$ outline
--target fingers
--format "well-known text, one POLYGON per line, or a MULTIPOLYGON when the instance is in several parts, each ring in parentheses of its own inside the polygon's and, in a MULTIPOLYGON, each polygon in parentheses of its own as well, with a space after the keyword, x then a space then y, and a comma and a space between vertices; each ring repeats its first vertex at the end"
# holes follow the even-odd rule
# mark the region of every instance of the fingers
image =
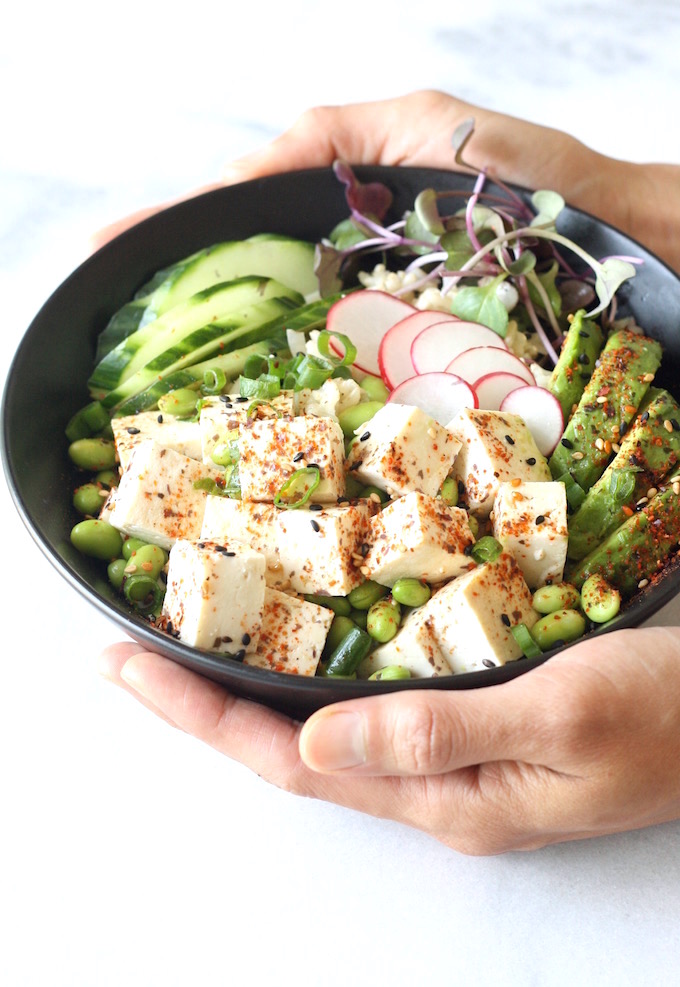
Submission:
POLYGON ((167 715, 151 702, 142 696, 126 682, 121 673, 127 662, 140 650, 139 645, 132 642, 113 644, 105 649, 98 657, 98 670, 103 678, 120 687, 133 696, 144 706, 171 726, 177 727, 176 723, 167 715))

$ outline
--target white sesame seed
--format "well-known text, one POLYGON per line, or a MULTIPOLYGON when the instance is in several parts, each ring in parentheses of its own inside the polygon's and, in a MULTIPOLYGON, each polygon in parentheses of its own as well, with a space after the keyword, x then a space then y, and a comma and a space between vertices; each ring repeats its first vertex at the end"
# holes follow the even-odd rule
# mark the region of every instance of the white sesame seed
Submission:
POLYGON ((646 579, 642 579, 638 584, 638 589, 642 589, 648 585, 650 580, 646 579))

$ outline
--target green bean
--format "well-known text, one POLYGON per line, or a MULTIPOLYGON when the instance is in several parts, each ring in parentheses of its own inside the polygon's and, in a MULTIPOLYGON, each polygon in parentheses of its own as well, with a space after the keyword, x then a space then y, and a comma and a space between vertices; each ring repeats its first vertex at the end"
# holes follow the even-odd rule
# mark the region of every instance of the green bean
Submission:
POLYGON ((531 629, 531 635, 542 651, 546 651, 561 644, 568 643, 578 639, 586 632, 586 622, 584 617, 579 611, 571 609, 562 609, 553 612, 541 618, 531 629))
POLYGON ((392 596, 394 600, 403 605, 413 607, 417 607, 421 606, 429 600, 431 595, 431 590, 426 582, 413 578, 401 578, 395 582, 392 588, 392 596))
POLYGON ((353 437, 358 429, 367 423, 384 406, 384 402, 380 401, 368 401, 347 408, 340 412, 338 416, 338 421, 345 437, 353 437))
POLYGON ((580 596, 577 588, 568 583, 559 583, 552 585, 548 585, 541 587, 535 591, 532 602, 534 609, 543 614, 548 614, 561 609, 578 609, 580 604, 580 596))
POLYGON ((69 457, 76 466, 82 469, 94 472, 114 467, 116 463, 116 451, 114 442, 103 438, 82 438, 71 443, 68 450, 69 457))
POLYGON ((158 401, 158 407, 161 413, 166 414, 170 414, 180 418, 187 418, 192 417, 196 412, 197 403, 199 399, 199 395, 195 390, 188 388, 178 388, 161 396, 158 401))
POLYGON ((401 618, 401 605, 391 597, 387 597, 373 604, 367 612, 367 632, 372 638, 380 643, 385 643, 393 639, 397 634, 401 618))
POLYGON ((366 632, 355 626, 342 640, 330 655, 324 666, 323 673, 327 677, 339 676, 346 677, 355 675, 359 666, 369 653, 373 645, 372 639, 366 632))
POLYGON ((107 573, 109 580, 116 590, 120 591, 125 577, 125 569, 129 562, 123 558, 118 558, 110 562, 107 568, 107 573))
POLYGON ((133 552, 129 559, 128 566, 126 572, 129 574, 144 574, 156 580, 160 574, 168 559, 167 553, 163 549, 156 545, 150 544, 143 544, 133 552))
POLYGON ((120 479, 120 475, 116 469, 109 469, 107 470, 102 470, 95 475, 94 480, 101 485, 110 489, 118 486, 120 479))
POLYGON ((372 401, 386 402, 390 393, 388 388, 381 378, 371 375, 367 375, 359 381, 360 386, 368 395, 372 401))
POLYGON ((121 554, 124 559, 129 560, 133 554, 148 543, 138 538, 133 537, 129 537, 124 540, 121 554))
POLYGON ((352 607, 359 610, 368 610, 377 601, 388 594, 389 589, 371 580, 367 580, 352 590, 351 590, 347 597, 352 607))
POLYGON ((362 629, 366 631, 367 625, 367 621, 368 611, 362 610, 352 609, 350 615, 351 620, 362 629))
POLYGON ((356 626, 350 618, 342 615, 336 615, 333 619, 326 640, 323 653, 327 655, 333 652, 341 642, 356 626))
POLYGON ((79 487, 74 491, 73 498, 73 506, 80 513, 84 515, 95 516, 99 515, 102 506, 106 498, 107 492, 105 489, 96 483, 88 483, 79 487))
POLYGON ((400 665, 389 665, 375 671, 369 677, 368 681, 381 681, 400 680, 411 679, 411 674, 408 668, 400 665))
POLYGON ((104 560, 109 560, 119 557, 122 551, 123 540, 120 532, 106 521, 95 519, 87 519, 76 524, 70 535, 71 541, 75 548, 83 554, 104 560))
POLYGON ((439 495, 442 501, 448 506, 456 506, 458 503, 458 481, 453 477, 447 477, 443 483, 439 495))
POLYGON ((614 587, 599 573, 594 573, 585 580, 581 590, 581 601, 583 609, 587 617, 594 622, 600 624, 605 623, 612 619, 618 614, 621 603, 621 593, 614 587))
POLYGON ((317 594, 305 594, 304 599, 308 602, 316 604, 332 610, 336 614, 342 616, 349 617, 352 609, 350 604, 346 597, 317 594))

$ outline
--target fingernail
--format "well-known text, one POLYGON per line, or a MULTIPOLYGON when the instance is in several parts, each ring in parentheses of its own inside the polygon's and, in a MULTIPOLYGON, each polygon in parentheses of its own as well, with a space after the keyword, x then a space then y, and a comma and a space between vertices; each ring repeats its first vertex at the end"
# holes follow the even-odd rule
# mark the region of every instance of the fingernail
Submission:
POLYGON ((359 713, 346 711, 339 711, 322 714, 308 722, 303 728, 300 740, 301 755, 308 766, 317 771, 335 771, 359 766, 365 763, 366 757, 363 716, 359 713))

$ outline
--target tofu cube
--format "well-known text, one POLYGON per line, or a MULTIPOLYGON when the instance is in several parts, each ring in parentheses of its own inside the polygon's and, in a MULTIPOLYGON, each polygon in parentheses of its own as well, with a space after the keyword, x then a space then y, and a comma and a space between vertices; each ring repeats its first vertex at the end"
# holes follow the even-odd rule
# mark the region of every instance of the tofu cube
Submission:
POLYGON ((359 433, 348 454, 348 466, 360 480, 369 485, 375 485, 394 497, 417 490, 434 498, 450 470, 461 444, 453 434, 416 407, 388 402, 359 433))
POLYGON ((451 579, 467 571, 475 564, 465 552, 475 541, 469 527, 467 513, 461 508, 447 506, 439 499, 427 496, 419 492, 412 492, 393 501, 370 521, 370 547, 364 563, 369 578, 387 586, 393 586, 398 579, 408 577, 436 583, 451 579))
POLYGON ((319 467, 321 480, 311 497, 313 503, 333 503, 344 494, 344 442, 341 427, 333 419, 300 416, 292 418, 249 420, 241 425, 239 431, 239 471, 242 498, 246 500, 271 502, 283 486, 298 469, 314 464, 319 467))
POLYGON ((500 483, 513 480, 548 481, 552 479, 546 459, 539 451, 531 433, 521 417, 510 413, 465 408, 446 426, 461 445, 452 474, 464 484, 469 511, 483 519, 489 516, 500 483))
POLYGON ((244 659, 245 664, 279 672, 308 676, 315 674, 333 617, 333 612, 329 609, 268 587, 265 592, 262 626, 254 653, 247 653, 244 659))
POLYGON ((200 536, 207 495, 205 490, 196 488, 193 484, 208 479, 217 480, 221 475, 219 470, 210 468, 198 461, 161 447, 152 440, 146 440, 134 449, 128 466, 122 476, 108 515, 109 522, 127 535, 134 536, 169 550, 177 539, 196 539, 200 536))
POLYGON ((550 582, 562 582, 567 552, 568 537, 567 522, 567 505, 565 487, 562 482, 524 482, 517 486, 507 483, 502 483, 495 498, 493 512, 493 535, 514 557, 523 573, 528 586, 533 590, 550 582))
POLYGON ((276 587, 289 585, 283 576, 278 547, 279 540, 278 519, 279 509, 272 504, 250 502, 219 496, 208 495, 200 535, 201 540, 221 542, 235 540, 263 554, 266 562, 265 580, 267 585, 276 587))
POLYGON ((133 451, 141 442, 151 439, 163 448, 171 449, 187 457, 200 461, 202 457, 200 427, 198 422, 179 419, 172 415, 160 414, 157 410, 112 419, 111 424, 121 469, 126 470, 133 451))
POLYGON ((532 607, 532 595, 516 562, 510 553, 504 551, 492 562, 488 562, 453 580, 437 591, 421 609, 430 618, 434 636, 453 673, 467 672, 501 665, 521 657, 522 652, 511 633, 510 627, 522 622, 530 629, 539 617, 532 607))
POLYGON ((363 500, 356 503, 318 510, 280 510, 277 520, 279 560, 282 568, 281 574, 291 588, 302 593, 344 596, 365 580, 359 566, 363 563, 362 546, 368 543, 370 518, 375 508, 371 501, 363 500))
MULTIPOLYGON (((218 397, 208 397, 203 400, 198 426, 200 438, 201 450, 199 457, 207 464, 215 466, 212 456, 215 447, 238 439, 240 425, 248 420, 248 412, 254 402, 249 398, 245 399, 237 395, 222 395, 218 397)), ((286 415, 294 415, 294 392, 284 391, 263 405, 258 405, 255 413, 258 419, 279 413, 286 415)))
POLYGON ((422 678, 437 677, 451 674, 451 667, 442 653, 433 630, 432 618, 425 605, 410 612, 405 618, 396 636, 390 641, 376 648, 361 664, 357 673, 359 678, 367 678, 377 670, 392 665, 400 665, 408 668, 413 677, 422 678))
POLYGON ((166 593, 162 612, 182 642, 197 648, 234 655, 256 646, 262 623, 265 594, 265 561, 262 555, 236 542, 222 545, 211 542, 197 542, 179 539, 170 551, 166 593))

